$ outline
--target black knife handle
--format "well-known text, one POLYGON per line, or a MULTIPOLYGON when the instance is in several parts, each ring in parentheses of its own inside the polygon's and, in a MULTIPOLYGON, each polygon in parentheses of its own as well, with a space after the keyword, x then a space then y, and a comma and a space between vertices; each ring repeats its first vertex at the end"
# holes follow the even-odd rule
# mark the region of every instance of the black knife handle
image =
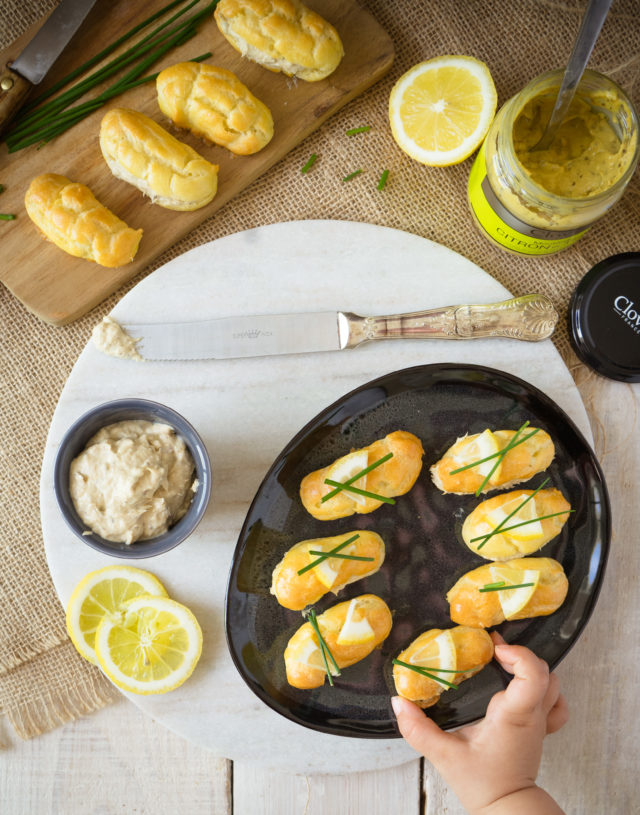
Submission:
POLYGON ((4 131, 24 103, 27 96, 33 86, 30 82, 12 70, 8 63, 4 68, 0 70, 0 135, 4 131))

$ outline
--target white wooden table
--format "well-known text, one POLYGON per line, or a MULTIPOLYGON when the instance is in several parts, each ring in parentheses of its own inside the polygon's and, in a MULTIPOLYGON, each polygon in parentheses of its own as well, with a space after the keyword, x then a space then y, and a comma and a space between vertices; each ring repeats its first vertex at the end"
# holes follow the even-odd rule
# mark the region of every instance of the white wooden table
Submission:
MULTIPOLYGON (((458 815, 464 811, 428 764, 417 760, 388 771, 340 776, 283 776, 264 773, 244 763, 221 760, 166 730, 124 699, 104 710, 28 742, 21 742, 0 719, 0 810, 7 815, 113 815, 120 813, 163 815, 171 813, 230 815, 325 815, 329 813, 431 815, 458 815)), ((636 774, 640 759, 640 749, 636 730, 640 715, 640 703, 637 692, 637 669, 640 664, 640 592, 637 582, 640 566, 639 442, 640 387, 608 382, 580 367, 574 373, 592 424, 596 447, 609 486, 614 520, 612 548, 604 585, 594 613, 583 635, 557 670, 571 706, 571 719, 563 731, 547 739, 539 782, 556 797, 569 815, 637 812, 636 774)))

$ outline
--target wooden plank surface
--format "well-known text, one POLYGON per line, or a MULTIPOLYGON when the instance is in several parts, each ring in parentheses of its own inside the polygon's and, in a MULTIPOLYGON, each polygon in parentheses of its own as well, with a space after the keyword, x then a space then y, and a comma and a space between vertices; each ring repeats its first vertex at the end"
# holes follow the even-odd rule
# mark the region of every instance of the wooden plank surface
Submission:
MULTIPOLYGON (((273 113, 275 134, 269 146, 250 157, 238 157, 170 125, 157 106, 154 83, 145 84, 117 98, 38 151, 36 145, 9 155, 6 145, 0 145, 0 181, 6 189, 2 196, 2 212, 17 213, 17 220, 3 224, 3 250, 0 259, 0 280, 32 311, 51 324, 62 325, 82 315, 138 273, 167 248, 173 245, 255 180, 334 113, 385 74, 393 63, 393 44, 382 28, 355 0, 318 0, 308 3, 336 26, 345 47, 345 56, 336 71, 324 81, 310 83, 273 73, 241 57, 220 34, 212 17, 204 22, 193 39, 173 51, 148 72, 154 72, 174 63, 211 51, 213 56, 206 61, 232 70, 273 113), (99 123, 107 109, 117 106, 130 107, 148 114, 220 168, 218 192, 212 203, 194 212, 175 212, 152 204, 137 189, 113 177, 103 159, 98 143, 99 123), (107 269, 85 260, 71 257, 41 237, 23 209, 24 194, 32 178, 42 172, 56 172, 88 185, 98 199, 134 228, 143 228, 144 234, 135 261, 118 269, 107 269)), ((119 0, 97 4, 41 87, 61 77, 165 4, 166 0, 137 3, 119 0)), ((16 56, 33 34, 32 30, 0 55, 0 65, 16 56)))

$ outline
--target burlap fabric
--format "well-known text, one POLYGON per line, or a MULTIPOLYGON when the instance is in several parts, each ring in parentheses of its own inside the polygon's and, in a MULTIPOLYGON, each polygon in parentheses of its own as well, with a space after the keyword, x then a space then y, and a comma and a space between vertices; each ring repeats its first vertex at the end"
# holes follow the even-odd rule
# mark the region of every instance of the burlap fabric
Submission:
MULTIPOLYGON (((392 84, 412 64, 443 53, 468 54, 484 60, 491 67, 501 104, 542 71, 561 66, 567 57, 587 0, 391 0, 362 0, 364 4, 393 38, 397 56, 390 75, 339 113, 252 186, 155 263, 145 274, 194 246, 246 228, 295 219, 330 218, 368 222, 403 229, 442 243, 473 260, 517 295, 536 289, 550 296, 565 317, 571 291, 593 263, 611 254, 640 249, 640 188, 637 174, 616 208, 574 247, 554 257, 533 259, 514 256, 490 245, 474 228, 466 204, 466 184, 471 161, 446 169, 424 168, 403 155, 392 140, 387 121, 387 103, 392 84), (320 157, 312 173, 301 183, 300 169, 313 151, 320 157), (345 138, 346 128, 369 123, 373 130, 363 137, 345 138), (390 168, 389 184, 381 194, 374 185, 381 168, 390 168), (342 177, 358 167, 366 172, 347 185, 342 177)), ((0 598, 0 707, 22 737, 30 737, 106 705, 115 693, 100 673, 77 656, 65 633, 64 614, 48 574, 39 521, 39 472, 47 430, 62 387, 93 326, 136 281, 134 281, 84 318, 65 328, 53 328, 37 320, 4 289, 0 289, 0 334, 3 354, 0 384, 0 479, 2 495, 0 598)), ((590 64, 622 84, 640 109, 640 18, 638 0, 615 0, 590 64)), ((6 46, 55 2, 4 0, 0 9, 0 47, 6 46)), ((568 366, 577 373, 580 364, 572 352, 563 319, 554 339, 568 366)), ((311 3, 321 12, 322 0, 311 3)), ((0 263, 12 262, 0 254, 0 263)))

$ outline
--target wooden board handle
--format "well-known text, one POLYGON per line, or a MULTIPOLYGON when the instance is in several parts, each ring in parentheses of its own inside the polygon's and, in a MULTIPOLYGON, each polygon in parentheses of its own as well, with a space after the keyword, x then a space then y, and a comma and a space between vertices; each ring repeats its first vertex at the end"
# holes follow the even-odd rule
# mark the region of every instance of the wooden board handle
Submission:
POLYGON ((24 102, 28 94, 32 87, 31 83, 15 72, 11 70, 8 64, 0 72, 0 135, 5 130, 24 102))

